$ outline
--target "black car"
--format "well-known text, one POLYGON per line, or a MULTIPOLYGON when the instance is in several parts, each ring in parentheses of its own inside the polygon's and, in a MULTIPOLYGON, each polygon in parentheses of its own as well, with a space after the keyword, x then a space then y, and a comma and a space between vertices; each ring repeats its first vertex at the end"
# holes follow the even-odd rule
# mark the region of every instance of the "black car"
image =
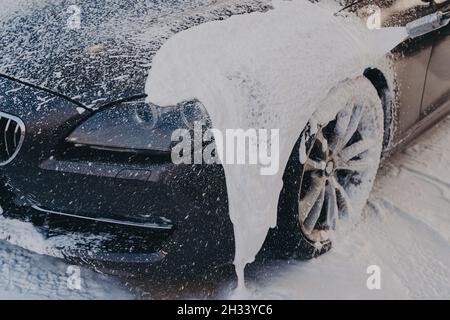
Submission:
MULTIPOLYGON (((170 136, 175 128, 189 128, 192 122, 207 115, 198 101, 190 101, 165 109, 146 104, 144 88, 153 55, 172 34, 208 21, 225 19, 233 15, 271 10, 270 0, 226 1, 202 0, 84 1, 80 6, 82 28, 70 28, 65 24, 71 13, 67 11, 72 2, 62 0, 46 0, 13 11, 10 16, 0 21, 0 174, 3 180, 1 198, 4 215, 31 222, 47 237, 73 234, 77 240, 57 248, 69 260, 117 269, 120 265, 179 269, 186 271, 230 265, 234 256, 233 227, 229 217, 225 175, 221 165, 176 165, 172 163, 170 136), (93 243, 87 240, 89 234, 99 234, 103 240, 93 243), (155 111, 159 120, 155 125, 155 111)), ((321 232, 335 226, 333 218, 347 213, 349 199, 346 188, 354 188, 367 150, 344 156, 338 152, 367 138, 373 138, 377 145, 373 150, 379 157, 390 152, 449 112, 450 73, 447 62, 437 69, 440 47, 448 45, 448 30, 444 29, 407 42, 393 52, 399 79, 394 83, 389 82, 382 71, 368 65, 365 74, 345 85, 368 89, 359 97, 375 108, 361 117, 362 105, 353 105, 346 118, 341 112, 318 133, 308 133, 308 160, 300 165, 296 145, 284 176, 285 185, 280 195, 278 227, 270 232, 261 255, 313 257, 330 249, 331 241, 320 237, 321 232), (372 121, 381 117, 385 120, 372 132, 364 132, 358 129, 358 121, 372 121), (440 83, 439 94, 428 90, 433 75, 447 80, 440 83), (347 120, 348 132, 339 135, 337 129, 347 120), (324 140, 333 141, 335 149, 324 150, 324 140), (408 83, 407 89, 398 93, 402 83, 408 83), (353 129, 348 124, 357 118, 357 122, 353 129), (322 242, 321 250, 316 250, 316 242, 322 242)), ((433 4, 414 11, 415 15, 424 15, 448 8, 446 2, 438 7, 433 4)))

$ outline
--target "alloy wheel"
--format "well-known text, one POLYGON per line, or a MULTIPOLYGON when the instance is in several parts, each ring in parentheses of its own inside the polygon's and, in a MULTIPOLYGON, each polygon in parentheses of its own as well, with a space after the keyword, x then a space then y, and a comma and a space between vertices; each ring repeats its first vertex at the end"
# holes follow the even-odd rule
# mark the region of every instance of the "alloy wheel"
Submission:
MULTIPOLYGON (((298 217, 303 234, 312 241, 325 241, 328 236, 326 232, 330 229, 335 229, 338 220, 352 215, 354 198, 352 188, 363 188, 368 175, 375 175, 374 166, 378 167, 377 152, 372 152, 380 142, 376 133, 376 127, 367 126, 373 119, 373 112, 362 103, 351 103, 330 122, 322 125, 318 125, 316 129, 309 123, 309 129, 304 132, 300 148, 300 161, 303 166, 300 182, 298 217), (310 133, 314 129, 315 133, 310 133)), ((373 177, 371 177, 369 183, 371 184, 373 177)))

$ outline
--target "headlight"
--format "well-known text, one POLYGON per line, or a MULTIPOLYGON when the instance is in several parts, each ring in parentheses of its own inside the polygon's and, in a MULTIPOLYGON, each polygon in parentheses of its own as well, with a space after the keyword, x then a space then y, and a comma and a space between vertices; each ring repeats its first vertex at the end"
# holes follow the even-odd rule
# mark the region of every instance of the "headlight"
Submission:
POLYGON ((209 126, 209 120, 203 106, 198 101, 193 101, 185 102, 173 107, 162 107, 148 104, 142 101, 136 102, 123 103, 118 105, 96 113, 84 122, 70 134, 66 140, 75 144, 101 148, 120 150, 146 150, 160 152, 170 152, 172 143, 171 138, 173 131, 180 129, 192 129, 195 121, 201 121, 207 126, 209 126))

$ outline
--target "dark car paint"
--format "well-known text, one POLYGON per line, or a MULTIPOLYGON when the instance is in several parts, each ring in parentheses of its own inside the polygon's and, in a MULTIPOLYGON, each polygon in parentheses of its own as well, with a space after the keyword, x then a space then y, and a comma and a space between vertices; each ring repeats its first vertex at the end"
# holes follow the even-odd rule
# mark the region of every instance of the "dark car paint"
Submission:
POLYGON ((44 0, 23 9, 8 20, 0 22, 0 73, 53 91, 68 97, 90 108, 96 108, 117 100, 144 93, 145 82, 154 54, 171 35, 188 28, 212 20, 221 20, 233 15, 256 11, 266 11, 269 7, 269 0, 222 1, 208 0, 154 0, 134 1, 108 0, 88 0, 79 5, 82 15, 81 29, 70 30, 66 25, 69 14, 66 9, 74 2, 67 0, 44 0))
MULTIPOLYGON (((0 22, 0 110, 19 116, 26 123, 27 133, 21 152, 9 168, 0 168, 14 194, 15 205, 38 208, 38 212, 33 211, 30 218, 24 214, 18 216, 28 220, 46 210, 51 218, 55 217, 55 213, 97 219, 108 219, 127 224, 156 224, 167 220, 174 226, 169 238, 165 231, 158 246, 147 249, 164 257, 167 251, 173 256, 182 251, 176 261, 187 267, 192 264, 192 256, 199 253, 212 258, 213 265, 230 263, 234 255, 234 239, 231 222, 229 218, 224 174, 222 166, 174 166, 168 157, 112 153, 68 147, 64 140, 73 129, 92 114, 90 110, 107 108, 125 101, 143 98, 145 82, 153 55, 170 35, 187 28, 211 20, 224 19, 232 15, 269 10, 267 0, 228 1, 198 0, 193 1, 175 0, 170 1, 148 0, 136 2, 110 1, 86 1, 81 4, 83 24, 80 30, 65 29, 66 9, 70 1, 48 0, 19 12, 7 21, 0 22), (150 35, 144 37, 144 31, 150 35)), ((109 253, 100 257, 102 261, 140 260, 142 250, 137 250, 133 258, 128 254, 135 243, 118 248, 109 241, 106 249, 102 243, 100 249, 109 253)), ((101 253, 91 249, 90 256, 93 250, 97 259, 101 253)))
POLYGON ((450 55, 450 28, 442 31, 434 38, 433 48, 431 54, 431 59, 428 67, 422 103, 421 116, 424 117, 446 103, 450 97, 450 65, 448 62, 448 58, 450 55))
MULTIPOLYGON (((162 252, 176 252, 182 242, 184 252, 201 252, 210 257, 215 257, 214 262, 221 265, 233 260, 233 236, 232 227, 227 211, 227 200, 225 178, 222 166, 180 166, 172 164, 170 157, 141 156, 133 154, 122 154, 112 155, 108 152, 75 148, 66 146, 65 138, 79 122, 91 113, 79 114, 74 104, 64 98, 17 83, 8 79, 2 79, 0 83, 0 92, 4 92, 0 103, 0 109, 5 112, 16 115, 24 121, 27 131, 21 151, 11 164, 3 169, 14 194, 18 195, 15 200, 17 205, 28 207, 35 206, 40 209, 95 219, 110 219, 127 224, 159 224, 165 222, 175 226, 170 238, 162 229, 165 238, 158 250, 162 252), (16 99, 19 92, 21 99, 16 99), (213 176, 215 183, 210 183, 213 176)), ((120 251, 129 251, 128 246, 120 251)))
MULTIPOLYGON (((60 40, 54 38, 60 24, 57 13, 64 8, 66 1, 55 1, 56 4, 19 18, 0 32, 8 37, 2 37, 0 69, 6 76, 0 76, 0 110, 20 117, 26 123, 27 133, 21 152, 11 164, 1 169, 16 196, 14 201, 19 205, 89 218, 109 218, 117 221, 159 224, 162 220, 173 226, 172 233, 164 233, 152 253, 176 255, 179 265, 190 266, 194 255, 204 257, 218 265, 229 263, 233 257, 233 233, 228 211, 225 177, 221 166, 174 166, 168 157, 129 153, 121 154, 75 147, 66 143, 65 138, 74 128, 91 114, 90 108, 102 108, 119 104, 121 99, 142 99, 145 81, 152 57, 167 36, 175 32, 210 19, 221 19, 234 13, 221 6, 205 18, 196 17, 196 10, 208 8, 208 1, 199 1, 195 7, 189 6, 185 16, 174 15, 175 20, 166 21, 168 25, 175 23, 175 27, 162 37, 147 43, 136 43, 134 36, 158 21, 158 12, 139 28, 134 27, 121 33, 114 29, 106 34, 82 36, 66 30, 60 32, 60 40), (21 25, 21 33, 29 34, 24 48, 36 46, 36 59, 29 60, 25 49, 17 50, 22 41, 15 33, 15 24, 21 25), (34 37, 30 24, 42 24, 47 16, 55 18, 48 32, 34 37), (94 53, 85 51, 91 44, 103 44, 103 50, 94 53), (53 52, 48 59, 42 52, 53 52), (128 36, 130 30, 137 33, 128 36), (6 41, 14 44, 6 47, 6 41), (116 78, 124 73, 126 77, 116 78), (82 113, 79 108, 88 109, 82 113)), ((439 74, 440 54, 433 54, 433 43, 439 44, 443 36, 441 32, 401 45, 395 53, 398 85, 397 118, 398 126, 391 146, 396 145, 432 123, 447 110, 446 104, 428 117, 424 118, 422 94, 425 102, 433 100, 433 76, 446 80, 449 74, 439 74), (427 75, 428 65, 434 69, 427 75)), ((264 1, 248 1, 249 5, 232 5, 227 8, 238 13, 268 9, 264 1)), ((95 24, 96 19, 105 18, 100 10, 102 2, 93 2, 88 5, 98 9, 88 13, 88 25, 95 24)), ((117 1, 105 17, 113 21, 129 9, 128 5, 123 8, 117 1)), ((130 248, 125 246, 111 253, 120 255, 113 259, 111 255, 105 260, 127 260, 123 254, 130 248)), ((143 13, 132 10, 135 14, 124 17, 124 26, 132 18, 143 19, 143 13)), ((149 1, 152 5, 158 1, 149 1)))

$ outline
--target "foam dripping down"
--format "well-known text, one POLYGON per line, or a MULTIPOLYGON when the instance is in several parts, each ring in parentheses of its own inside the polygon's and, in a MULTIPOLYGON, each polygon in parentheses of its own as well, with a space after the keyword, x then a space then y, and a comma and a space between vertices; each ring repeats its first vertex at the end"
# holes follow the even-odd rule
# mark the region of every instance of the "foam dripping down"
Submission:
POLYGON ((239 280, 238 289, 244 289, 244 269, 247 264, 253 262, 264 241, 269 229, 276 225, 278 198, 283 185, 282 178, 289 156, 302 130, 317 108, 327 108, 321 102, 325 95, 342 80, 359 77, 368 66, 387 65, 386 54, 408 36, 403 27, 370 31, 358 17, 336 17, 332 14, 338 10, 335 4, 325 3, 314 4, 307 1, 278 1, 273 2, 274 9, 267 12, 234 16, 226 20, 206 23, 177 34, 167 41, 155 56, 146 85, 147 101, 166 107, 193 98, 200 100, 208 111, 214 128, 223 132, 227 129, 280 129, 279 171, 274 175, 262 176, 258 165, 232 165, 222 162, 224 167, 229 201, 229 214, 234 226, 236 245, 235 267, 239 280))

